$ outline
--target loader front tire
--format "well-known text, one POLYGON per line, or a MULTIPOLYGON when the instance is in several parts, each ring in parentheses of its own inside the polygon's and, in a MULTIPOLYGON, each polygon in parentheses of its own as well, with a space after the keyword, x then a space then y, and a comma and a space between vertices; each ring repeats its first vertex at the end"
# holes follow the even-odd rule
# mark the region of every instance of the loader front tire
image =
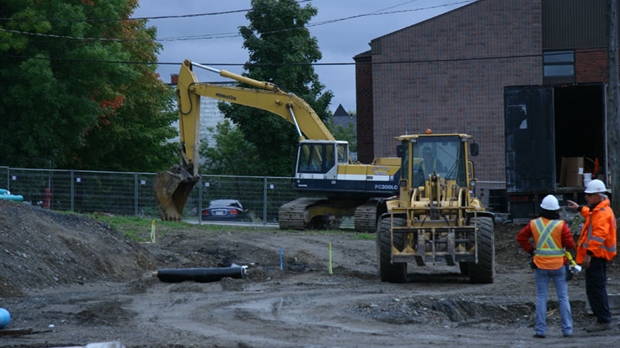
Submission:
MULTIPOLYGON (((380 277, 383 282, 400 283, 405 283, 407 276, 407 263, 393 263, 391 259, 392 245, 390 230, 391 226, 391 218, 387 216, 380 219, 377 230, 377 244, 378 260, 380 277)), ((404 238, 402 234, 394 234, 394 245, 400 248, 404 245, 404 238)), ((404 226, 405 222, 404 218, 394 218, 394 226, 404 226)))
POLYGON ((495 257, 494 234, 494 229, 493 218, 488 217, 471 218, 470 225, 476 224, 479 228, 477 249, 478 257, 478 263, 469 263, 468 268, 470 283, 493 283, 495 272, 495 257))

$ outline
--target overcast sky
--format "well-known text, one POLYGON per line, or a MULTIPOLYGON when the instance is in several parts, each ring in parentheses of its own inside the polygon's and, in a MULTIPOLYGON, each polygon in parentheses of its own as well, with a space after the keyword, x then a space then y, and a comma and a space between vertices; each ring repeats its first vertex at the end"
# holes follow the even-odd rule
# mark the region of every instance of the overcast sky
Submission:
MULTIPOLYGON (((313 0, 300 3, 302 7, 309 4, 318 9, 318 15, 311 20, 309 27, 312 36, 317 38, 323 57, 320 63, 346 63, 350 65, 314 66, 320 80, 334 95, 330 109, 333 113, 340 103, 347 111, 356 109, 355 92, 354 56, 370 49, 369 42, 373 39, 412 25, 473 2, 461 0, 313 0)), ((179 18, 149 19, 148 25, 157 27, 157 40, 164 45, 159 57, 160 64, 158 71, 165 82, 170 82, 170 75, 178 73, 180 64, 186 59, 207 64, 219 69, 225 69, 239 74, 243 72, 241 66, 227 66, 223 64, 244 64, 248 59, 248 52, 242 48, 243 39, 238 34, 238 28, 250 24, 245 17, 247 10, 251 8, 251 0, 230 0, 226 1, 206 0, 177 0, 173 1, 151 0, 140 0, 133 17, 186 16, 179 18), (198 14, 210 14, 212 15, 192 16, 198 14), (215 14, 213 13, 232 12, 227 14, 215 14)), ((197 69, 198 79, 203 82, 223 81, 218 75, 197 69)))

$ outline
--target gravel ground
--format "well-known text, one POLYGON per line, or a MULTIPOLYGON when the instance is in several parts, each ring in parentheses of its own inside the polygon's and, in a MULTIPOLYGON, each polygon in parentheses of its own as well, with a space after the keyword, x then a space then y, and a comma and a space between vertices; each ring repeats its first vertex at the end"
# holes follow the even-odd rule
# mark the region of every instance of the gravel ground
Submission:
MULTIPOLYGON (((376 243, 353 232, 292 232, 260 227, 232 227, 211 228, 183 223, 158 228, 158 238, 155 244, 136 243, 106 224, 88 217, 53 212, 27 205, 0 201, 0 307, 8 309, 13 319, 6 329, 32 329, 29 335, 4 335, 0 329, 0 347, 73 347, 95 342, 119 341, 127 347, 424 347, 429 346, 528 347, 543 343, 547 347, 582 347, 613 346, 620 335, 617 319, 609 331, 589 335, 582 328, 594 319, 587 314, 583 274, 578 275, 568 284, 576 330, 572 338, 562 338, 554 289, 550 289, 548 312, 548 336, 544 341, 532 338, 535 292, 532 270, 528 267, 528 257, 518 246, 515 237, 521 226, 510 224, 496 224, 496 278, 493 284, 471 284, 458 273, 458 267, 436 266, 409 268, 410 281, 404 284, 382 283, 376 272, 376 243), (162 268, 217 268, 233 264, 249 266, 244 279, 225 278, 215 282, 162 282, 152 274, 162 268), (329 253, 332 248, 331 267, 329 253)), ((609 294, 620 294, 620 267, 616 259, 609 267, 609 294)))

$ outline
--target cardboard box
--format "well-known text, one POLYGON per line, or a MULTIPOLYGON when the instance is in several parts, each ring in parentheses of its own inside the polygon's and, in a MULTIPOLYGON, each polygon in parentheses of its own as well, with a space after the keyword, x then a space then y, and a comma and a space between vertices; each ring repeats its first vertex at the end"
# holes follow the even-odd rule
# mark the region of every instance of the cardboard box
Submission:
POLYGON ((584 161, 583 157, 562 157, 561 167, 560 182, 560 186, 569 187, 583 187, 583 173, 584 161))

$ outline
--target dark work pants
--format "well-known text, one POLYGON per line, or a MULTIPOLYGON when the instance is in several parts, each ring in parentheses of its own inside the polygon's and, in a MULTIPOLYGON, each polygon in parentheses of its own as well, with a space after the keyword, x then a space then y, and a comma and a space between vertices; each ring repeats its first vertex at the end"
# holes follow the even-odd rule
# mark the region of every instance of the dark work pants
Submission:
POLYGON ((586 293, 588 300, 593 313, 597 318, 597 323, 611 323, 611 315, 608 303, 608 298, 606 288, 607 278, 606 276, 607 260, 601 258, 591 257, 590 267, 585 270, 586 293))

